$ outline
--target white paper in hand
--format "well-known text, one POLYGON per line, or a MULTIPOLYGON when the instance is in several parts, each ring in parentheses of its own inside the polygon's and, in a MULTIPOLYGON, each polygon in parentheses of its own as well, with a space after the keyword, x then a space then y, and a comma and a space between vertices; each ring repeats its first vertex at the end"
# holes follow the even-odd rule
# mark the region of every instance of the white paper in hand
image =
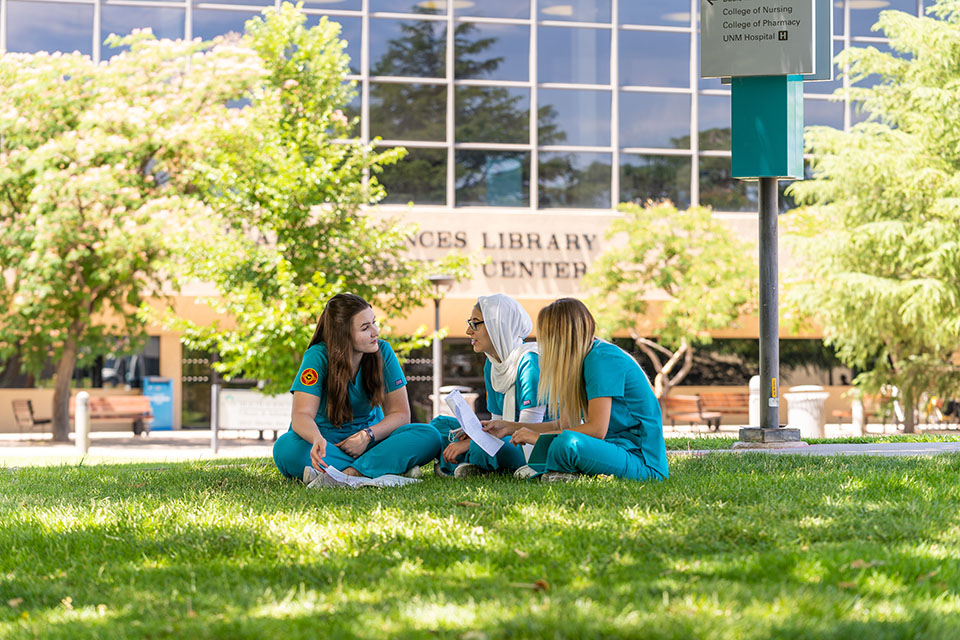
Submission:
POLYGON ((455 390, 448 395, 446 399, 448 405, 468 436, 489 455, 494 456, 505 443, 483 430, 480 421, 459 392, 455 390))

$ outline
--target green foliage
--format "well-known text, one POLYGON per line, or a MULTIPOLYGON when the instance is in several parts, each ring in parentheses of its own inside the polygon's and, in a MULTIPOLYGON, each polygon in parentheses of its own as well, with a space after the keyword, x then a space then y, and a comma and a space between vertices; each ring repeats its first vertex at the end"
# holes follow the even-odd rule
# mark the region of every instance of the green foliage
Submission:
MULTIPOLYGON (((822 326, 826 341, 846 364, 866 371, 853 382, 865 391, 876 393, 885 385, 899 386, 901 401, 911 410, 924 394, 943 395, 960 392, 960 369, 951 359, 960 347, 960 103, 956 99, 960 76, 960 1, 942 0, 932 9, 940 20, 892 11, 882 12, 878 26, 889 36, 894 55, 871 48, 846 50, 838 62, 848 66, 854 83, 876 73, 881 82, 871 87, 854 86, 849 92, 871 116, 848 132, 813 126, 806 133, 814 180, 795 182, 789 190, 805 206, 785 218, 793 239, 797 265, 787 302, 822 326)), ((907 411, 907 430, 913 429, 913 410, 907 411)))
POLYGON ((194 177, 202 197, 217 213, 207 233, 195 235, 182 251, 193 258, 186 266, 186 277, 215 284, 220 296, 205 301, 229 321, 209 327, 168 316, 168 324, 184 332, 187 346, 218 352, 220 360, 215 366, 227 377, 244 376, 268 381, 268 392, 285 389, 328 298, 346 290, 366 298, 390 319, 420 305, 433 289, 426 276, 439 270, 463 276, 467 259, 455 255, 436 266, 407 259, 407 239, 414 231, 412 226, 369 216, 361 208, 378 202, 385 194, 376 177, 382 167, 399 161, 405 153, 403 149, 379 150, 349 138, 353 123, 342 113, 353 94, 353 84, 344 80, 349 67, 338 25, 323 18, 315 28, 304 28, 306 17, 299 8, 286 3, 280 9, 249 21, 241 45, 255 51, 264 80, 248 97, 249 103, 233 115, 243 126, 206 129, 207 153, 194 167, 194 177))
POLYGON ((70 466, 0 470, 0 637, 6 638, 305 638, 424 638, 620 638, 754 640, 777 638, 956 638, 960 632, 960 528, 960 458, 805 457, 756 454, 671 457, 671 479, 660 484, 587 478, 561 486, 490 477, 452 482, 428 476, 420 485, 384 490, 309 489, 282 479, 269 461, 70 466))
POLYGON ((591 303, 601 332, 606 335, 625 329, 636 335, 656 335, 666 346, 677 347, 683 342, 705 344, 711 342, 710 330, 733 326, 741 314, 749 312, 754 301, 756 270, 749 245, 738 240, 724 224, 713 218, 710 210, 698 207, 679 212, 671 203, 652 203, 645 207, 632 204, 620 205, 621 216, 612 221, 606 237, 615 243, 592 264, 585 283, 598 291, 591 303), (651 298, 664 300, 656 326, 650 326, 647 315, 651 298))

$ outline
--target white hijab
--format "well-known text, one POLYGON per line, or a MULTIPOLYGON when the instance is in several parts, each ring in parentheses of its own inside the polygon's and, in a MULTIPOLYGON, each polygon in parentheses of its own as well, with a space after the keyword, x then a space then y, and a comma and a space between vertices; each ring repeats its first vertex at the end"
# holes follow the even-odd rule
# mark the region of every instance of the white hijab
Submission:
POLYGON ((516 420, 516 396, 515 385, 520 358, 529 351, 537 351, 537 343, 524 343, 523 339, 532 332, 533 326, 531 318, 518 302, 503 294, 478 297, 478 302, 485 326, 494 348, 501 361, 497 362, 488 355, 491 365, 491 382, 495 391, 504 394, 503 419, 510 421, 516 420))

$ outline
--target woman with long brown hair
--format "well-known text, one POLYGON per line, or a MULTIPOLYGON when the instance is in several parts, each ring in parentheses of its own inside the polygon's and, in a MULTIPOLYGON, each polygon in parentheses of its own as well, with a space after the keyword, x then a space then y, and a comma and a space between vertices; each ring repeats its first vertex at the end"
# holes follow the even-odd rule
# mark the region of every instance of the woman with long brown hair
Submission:
POLYGON ((572 479, 578 474, 598 475, 603 474, 632 479, 667 479, 668 473, 660 407, 649 381, 637 362, 619 347, 595 337, 595 321, 586 306, 577 299, 563 298, 540 310, 537 323, 537 337, 540 355, 539 396, 550 415, 558 416, 558 420, 536 424, 491 420, 484 428, 500 438, 511 433, 514 444, 534 444, 542 433, 560 432, 547 451, 545 481, 572 479))
POLYGON ((389 343, 380 339, 374 311, 364 299, 352 294, 337 294, 326 304, 292 385, 293 403, 290 429, 277 440, 273 450, 275 463, 282 474, 311 482, 329 465, 349 475, 371 477, 387 474, 413 474, 439 454, 441 444, 439 434, 431 425, 411 423, 405 376, 389 343))

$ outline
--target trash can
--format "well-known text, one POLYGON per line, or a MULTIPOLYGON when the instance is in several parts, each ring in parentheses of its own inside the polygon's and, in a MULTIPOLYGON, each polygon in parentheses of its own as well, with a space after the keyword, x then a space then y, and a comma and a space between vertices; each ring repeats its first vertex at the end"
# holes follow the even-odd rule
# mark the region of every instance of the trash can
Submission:
MULTIPOLYGON (((446 401, 447 396, 454 391, 459 391, 470 408, 476 412, 475 403, 480 394, 472 392, 472 387, 457 385, 440 386, 440 415, 450 416, 454 415, 447 404, 446 401)), ((432 403, 433 399, 433 394, 429 394, 428 398, 432 403)))
POLYGON ((825 412, 825 400, 830 396, 821 386, 813 385, 790 387, 789 392, 782 395, 787 400, 788 426, 794 428, 800 428, 801 438, 824 438, 825 412))
POLYGON ((171 378, 155 376, 142 377, 142 393, 149 398, 153 419, 150 430, 173 430, 173 382, 171 378))

